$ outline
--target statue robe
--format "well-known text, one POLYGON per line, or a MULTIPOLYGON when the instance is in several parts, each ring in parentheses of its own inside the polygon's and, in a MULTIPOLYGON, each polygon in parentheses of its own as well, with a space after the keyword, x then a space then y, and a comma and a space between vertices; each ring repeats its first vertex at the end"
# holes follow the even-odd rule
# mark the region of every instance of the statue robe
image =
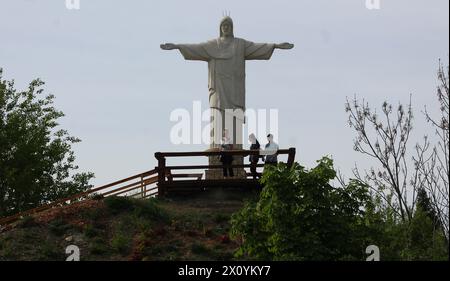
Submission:
POLYGON ((241 109, 245 113, 245 60, 267 60, 271 58, 276 44, 259 43, 255 43, 239 38, 234 38, 228 43, 223 42, 220 38, 202 43, 196 44, 179 44, 180 51, 186 60, 194 60, 207 61, 209 77, 208 82, 210 108, 218 109, 223 112, 226 109, 241 109))

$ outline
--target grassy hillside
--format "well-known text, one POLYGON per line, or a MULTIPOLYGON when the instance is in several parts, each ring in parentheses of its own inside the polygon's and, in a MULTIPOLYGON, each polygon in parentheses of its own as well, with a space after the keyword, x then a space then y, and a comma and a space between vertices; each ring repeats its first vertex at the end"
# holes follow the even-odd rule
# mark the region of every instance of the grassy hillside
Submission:
POLYGON ((0 260, 65 260, 66 256, 65 250, 68 245, 75 245, 79 247, 81 260, 227 260, 233 259, 233 253, 238 247, 238 241, 234 241, 229 238, 229 219, 232 213, 240 209, 245 199, 255 195, 238 191, 226 191, 218 190, 193 197, 142 200, 119 197, 110 197, 103 200, 87 200, 76 204, 53 209, 34 216, 25 218, 0 233, 0 260))

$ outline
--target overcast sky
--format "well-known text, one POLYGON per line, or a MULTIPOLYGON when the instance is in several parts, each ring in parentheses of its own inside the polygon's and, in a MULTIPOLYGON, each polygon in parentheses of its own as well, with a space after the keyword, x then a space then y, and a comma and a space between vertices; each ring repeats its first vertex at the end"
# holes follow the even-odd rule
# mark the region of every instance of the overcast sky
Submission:
POLYGON ((337 166, 348 176, 355 162, 362 167, 368 167, 373 163, 353 150, 352 140, 356 134, 348 127, 344 106, 346 98, 356 96, 379 108, 384 100, 407 103, 411 93, 416 121, 411 144, 420 140, 422 135, 430 133, 420 111, 426 103, 429 108, 436 108, 436 73, 440 57, 447 66, 449 42, 449 0, 381 0, 381 10, 367 10, 364 0, 234 1, 114 0, 81 0, 81 10, 67 10, 64 0, 0 0, 0 63, 6 79, 15 79, 17 88, 24 89, 31 80, 38 77, 46 82, 46 93, 56 95, 55 106, 66 114, 59 124, 83 141, 74 147, 80 169, 96 173, 95 186, 154 168, 156 164, 153 154, 158 151, 178 151, 203 150, 207 146, 175 145, 170 143, 169 133, 174 123, 169 120, 170 112, 178 107, 191 110, 193 101, 200 100, 206 110, 208 105, 207 64, 202 62, 185 61, 178 51, 163 51, 158 47, 162 42, 195 43, 218 37, 220 21, 224 10, 230 11, 233 19, 235 36, 258 42, 292 42, 296 47, 290 51, 276 50, 270 61, 247 61, 246 106, 257 109, 276 107, 279 111, 279 143, 282 148, 297 147, 297 161, 309 167, 324 155, 332 156, 337 166))

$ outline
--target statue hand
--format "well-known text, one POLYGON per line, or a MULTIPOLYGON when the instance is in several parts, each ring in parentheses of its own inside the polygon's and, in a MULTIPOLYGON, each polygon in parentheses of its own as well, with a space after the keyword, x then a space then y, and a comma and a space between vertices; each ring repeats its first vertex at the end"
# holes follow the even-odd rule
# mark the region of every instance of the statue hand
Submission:
POLYGON ((177 49, 177 46, 175 44, 171 43, 164 43, 166 44, 162 44, 160 45, 161 49, 166 50, 170 50, 177 49))
POLYGON ((276 44, 276 46, 274 47, 281 49, 292 49, 294 46, 294 44, 289 43, 285 42, 287 43, 276 44))

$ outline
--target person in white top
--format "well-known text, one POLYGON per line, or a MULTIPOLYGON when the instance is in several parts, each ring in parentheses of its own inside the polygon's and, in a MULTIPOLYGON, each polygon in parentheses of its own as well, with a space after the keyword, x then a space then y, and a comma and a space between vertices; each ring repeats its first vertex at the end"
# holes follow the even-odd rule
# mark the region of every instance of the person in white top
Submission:
POLYGON ((273 141, 273 136, 272 134, 268 134, 267 137, 268 142, 265 147, 265 152, 264 154, 266 155, 265 160, 265 164, 277 164, 278 162, 277 157, 277 153, 279 149, 279 148, 278 144, 273 141))

